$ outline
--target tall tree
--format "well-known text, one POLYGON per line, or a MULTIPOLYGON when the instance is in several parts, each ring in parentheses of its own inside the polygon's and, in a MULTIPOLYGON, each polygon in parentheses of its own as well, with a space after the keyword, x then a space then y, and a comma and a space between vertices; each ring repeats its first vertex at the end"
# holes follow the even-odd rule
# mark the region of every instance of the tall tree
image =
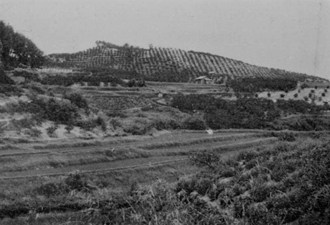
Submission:
POLYGON ((33 67, 39 67, 43 64, 44 60, 43 53, 31 40, 27 38, 23 35, 19 33, 14 31, 14 30, 10 25, 6 25, 3 21, 0 21, 0 42, 2 42, 2 50, 1 55, 3 63, 5 67, 16 67, 21 63, 33 67))

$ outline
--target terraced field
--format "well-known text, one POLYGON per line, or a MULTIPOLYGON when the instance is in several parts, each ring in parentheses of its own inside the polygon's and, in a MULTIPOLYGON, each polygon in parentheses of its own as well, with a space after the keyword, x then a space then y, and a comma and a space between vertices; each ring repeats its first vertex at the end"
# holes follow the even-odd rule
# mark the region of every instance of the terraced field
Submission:
POLYGON ((156 137, 145 137, 140 140, 118 139, 116 141, 106 140, 90 145, 84 146, 80 146, 76 144, 60 145, 54 144, 50 145, 34 144, 25 144, 17 145, 17 148, 9 151, 4 148, 0 151, 0 166, 1 180, 50 176, 59 176, 71 173, 73 171, 78 170, 82 173, 99 173, 97 174, 110 173, 113 171, 127 171, 138 168, 145 170, 166 165, 173 169, 180 163, 184 163, 188 167, 193 166, 188 163, 190 153, 202 150, 216 150, 221 152, 225 155, 236 152, 242 149, 259 146, 270 143, 276 142, 276 137, 266 137, 260 132, 224 133, 216 133, 210 136, 205 132, 174 132, 156 137))

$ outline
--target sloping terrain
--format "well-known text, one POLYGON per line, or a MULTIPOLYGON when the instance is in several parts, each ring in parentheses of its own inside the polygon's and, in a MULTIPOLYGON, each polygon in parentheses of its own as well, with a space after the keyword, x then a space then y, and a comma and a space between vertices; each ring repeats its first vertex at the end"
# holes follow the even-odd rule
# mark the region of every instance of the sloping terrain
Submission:
POLYGON ((53 54, 49 55, 49 59, 47 65, 50 67, 62 67, 71 68, 75 67, 82 68, 92 68, 105 67, 127 71, 132 71, 155 79, 162 74, 172 74, 177 81, 190 81, 200 75, 208 75, 215 82, 222 83, 229 78, 246 77, 294 77, 298 79, 304 79, 311 76, 305 74, 301 74, 278 69, 272 69, 253 65, 236 60, 212 54, 190 51, 186 51, 179 49, 153 47, 149 49, 145 49, 129 47, 121 47, 114 45, 103 44, 96 47, 72 54, 53 54))

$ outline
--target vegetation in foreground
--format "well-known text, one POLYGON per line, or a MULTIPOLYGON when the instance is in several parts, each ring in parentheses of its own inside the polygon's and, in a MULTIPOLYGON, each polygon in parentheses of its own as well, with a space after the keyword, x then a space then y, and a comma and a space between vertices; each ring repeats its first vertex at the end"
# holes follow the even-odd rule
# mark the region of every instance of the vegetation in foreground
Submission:
MULTIPOLYGON (((330 173, 329 169, 330 161, 328 136, 324 137, 315 136, 314 139, 308 138, 298 138, 296 142, 290 138, 283 142, 268 148, 257 148, 253 151, 244 151, 230 159, 224 160, 215 152, 210 151, 198 152, 191 158, 192 162, 202 168, 201 172, 188 178, 184 178, 171 185, 160 181, 148 187, 141 187, 137 184, 132 184, 131 189, 124 193, 113 193, 98 183, 94 183, 86 177, 76 173, 69 175, 60 183, 43 183, 27 192, 31 196, 21 200, 10 200, 10 196, 2 195, 1 213, 0 218, 15 217, 21 214, 29 214, 30 224, 61 224, 58 219, 50 217, 38 218, 34 216, 38 213, 49 213, 62 212, 66 222, 79 221, 83 223, 98 224, 261 224, 329 224, 330 200, 330 173), (69 212, 83 210, 83 213, 69 214, 69 212)), ((13 220, 5 219, 3 224, 25 224, 27 218, 17 218, 13 220)))

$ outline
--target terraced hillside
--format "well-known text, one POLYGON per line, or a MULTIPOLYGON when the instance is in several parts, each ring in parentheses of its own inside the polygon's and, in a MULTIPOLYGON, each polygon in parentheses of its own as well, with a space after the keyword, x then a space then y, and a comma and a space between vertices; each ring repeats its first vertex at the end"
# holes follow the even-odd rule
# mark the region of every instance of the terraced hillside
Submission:
POLYGON ((229 78, 246 77, 294 77, 298 79, 304 79, 311 76, 305 74, 301 74, 278 69, 272 69, 253 65, 225 57, 202 52, 186 51, 180 49, 153 47, 149 49, 145 49, 129 47, 122 47, 110 44, 106 44, 72 54, 53 54, 49 55, 49 60, 46 65, 50 67, 79 68, 92 68, 105 67, 127 71, 133 71, 145 76, 156 79, 157 77, 170 74, 176 78, 176 81, 186 82, 191 81, 196 77, 202 75, 208 75, 215 82, 221 83, 229 78))

